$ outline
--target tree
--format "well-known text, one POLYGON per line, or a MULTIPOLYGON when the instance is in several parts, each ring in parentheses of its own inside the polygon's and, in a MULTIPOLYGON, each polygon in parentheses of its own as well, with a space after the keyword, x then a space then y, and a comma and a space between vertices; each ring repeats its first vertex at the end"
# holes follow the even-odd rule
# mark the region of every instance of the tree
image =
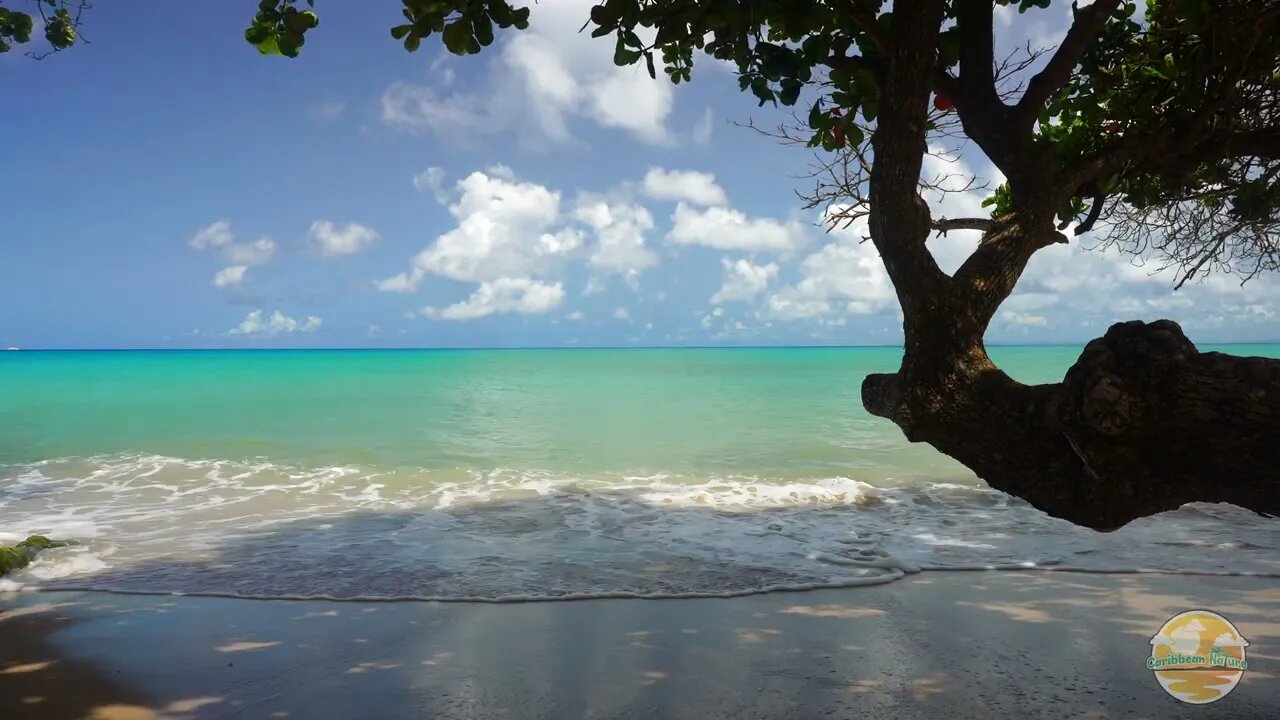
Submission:
MULTIPOLYGON (((594 37, 612 36, 618 65, 638 64, 679 84, 689 80, 697 51, 737 64, 740 87, 765 102, 795 105, 805 91, 818 97, 807 113, 806 143, 833 155, 841 171, 812 198, 827 201, 833 223, 864 216, 902 308, 906 351, 899 372, 866 377, 861 394, 868 411, 894 421, 911 441, 926 442, 965 464, 992 485, 1058 517, 1103 530, 1192 501, 1231 502, 1272 516, 1280 511, 1280 361, 1199 352, 1173 321, 1120 323, 1089 344, 1061 383, 1028 387, 1008 377, 989 359, 982 337, 1035 251, 1068 240, 1062 230, 1093 234, 1128 251, 1150 253, 1182 269, 1182 283, 1214 269, 1252 275, 1280 268, 1280 0, 1148 0, 1142 14, 1134 2, 1103 0, 1072 8, 1073 21, 1060 47, 1024 63, 997 62, 993 37, 994 7, 1046 8, 1052 0, 900 0, 887 10, 883 0, 603 0, 584 20, 594 37), (934 219, 919 192, 922 163, 931 136, 956 133, 977 145, 1008 179, 988 200, 989 218, 934 219), (941 271, 924 244, 930 233, 964 228, 982 231, 980 245, 952 276, 941 271), (1008 81, 1032 70, 1024 85, 1008 81)), ((405 21, 390 31, 411 52, 436 34, 455 55, 479 54, 501 29, 528 27, 530 11, 503 0, 401 0, 405 21)), ((263 53, 296 56, 319 17, 293 0, 262 0, 245 38, 263 53)), ((21 38, 11 30, 14 13, 0 10, 0 37, 21 38)))

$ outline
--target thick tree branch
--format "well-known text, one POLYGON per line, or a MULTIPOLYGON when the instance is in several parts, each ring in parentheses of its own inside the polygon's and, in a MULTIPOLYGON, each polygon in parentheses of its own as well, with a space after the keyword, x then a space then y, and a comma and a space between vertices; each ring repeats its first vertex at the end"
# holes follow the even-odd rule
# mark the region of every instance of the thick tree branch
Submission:
POLYGON ((998 100, 995 84, 994 68, 993 3, 988 0, 961 0, 956 5, 956 15, 960 41, 959 70, 959 82, 967 96, 976 99, 981 98, 984 102, 991 98, 998 100))
POLYGON ((989 218, 959 218, 953 219, 941 218, 932 221, 931 226, 933 230, 945 233, 952 230, 976 230, 988 232, 997 228, 997 222, 989 218))
POLYGON ((1032 255, 1038 250, 1052 244, 1069 242, 1063 234, 1054 230, 1048 215, 1041 217, 1020 217, 1016 215, 1000 219, 996 228, 984 236, 978 247, 953 275, 954 282, 971 312, 985 325, 994 315, 999 306, 1011 293, 1032 255))
POLYGON ((956 18, 960 45, 959 76, 954 78, 941 69, 934 73, 934 90, 945 94, 952 100, 966 133, 1007 177, 1029 174, 1024 167, 1033 139, 1030 127, 1020 128, 1012 125, 1012 110, 1000 98, 996 82, 993 28, 993 4, 987 0, 960 0, 956 5, 956 18))
POLYGON ((1091 183, 1087 190, 1089 195, 1092 199, 1090 210, 1085 219, 1075 229, 1073 234, 1078 236, 1090 231, 1100 217, 1106 202, 1106 196, 1095 183, 1091 183))
POLYGON ((934 64, 934 51, 942 19, 942 0, 917 0, 895 11, 888 68, 885 78, 877 129, 872 138, 875 161, 869 177, 871 204, 869 227, 872 241, 879 252, 907 315, 913 315, 912 308, 929 301, 946 279, 924 244, 931 229, 928 207, 917 192, 926 146, 927 103, 934 64))
POLYGON ((1074 20, 1063 41, 1045 67, 1030 80, 1023 96, 1019 102, 1016 111, 1019 124, 1031 127, 1047 101, 1067 82, 1089 44, 1096 38, 1108 19, 1120 4, 1120 0, 1096 0, 1091 5, 1081 10, 1073 2, 1074 20))

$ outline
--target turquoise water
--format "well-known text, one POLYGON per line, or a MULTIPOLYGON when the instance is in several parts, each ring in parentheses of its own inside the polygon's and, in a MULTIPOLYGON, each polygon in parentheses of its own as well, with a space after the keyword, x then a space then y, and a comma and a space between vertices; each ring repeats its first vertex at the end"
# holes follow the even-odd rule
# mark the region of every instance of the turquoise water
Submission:
MULTIPOLYGON (((869 372, 893 372, 901 358, 897 348, 754 349, 297 351, 24 352, 0 354, 0 462, 27 462, 64 456, 143 452, 190 458, 260 458, 305 465, 353 463, 382 467, 473 468, 508 467, 579 472, 743 472, 803 476, 840 471, 882 476, 960 476, 968 473, 924 446, 910 446, 892 424, 866 414, 859 399, 860 381, 869 372)), ((1077 347, 1000 348, 995 355, 1017 377, 1030 383, 1058 380, 1078 354, 1077 347)))
MULTIPOLYGON (((917 565, 1088 561, 1184 568, 1187 557, 1149 553, 1151 534, 1210 538, 1223 552, 1201 551, 1195 561, 1215 570, 1270 569, 1232 546, 1270 548, 1271 528, 1224 508, 1190 509, 1103 537, 1051 519, 983 485, 967 469, 924 445, 909 444, 892 424, 864 412, 858 390, 866 373, 892 371, 901 359, 898 348, 769 348, 759 349, 12 352, 0 354, 0 539, 38 531, 81 539, 85 544, 33 569, 26 580, 137 590, 316 596, 503 597, 724 592, 885 579, 917 565), (378 563, 350 565, 355 552, 380 558, 378 563)), ((996 362, 1025 383, 1058 381, 1080 352, 1076 347, 993 348, 996 362)), ((1233 353, 1280 356, 1280 345, 1215 347, 1233 353)))

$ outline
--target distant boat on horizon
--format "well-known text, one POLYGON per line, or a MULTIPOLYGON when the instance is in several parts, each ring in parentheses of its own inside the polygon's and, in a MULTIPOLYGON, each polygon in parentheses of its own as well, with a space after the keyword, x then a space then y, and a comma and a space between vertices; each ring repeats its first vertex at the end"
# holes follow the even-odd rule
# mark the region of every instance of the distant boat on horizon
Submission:
POLYGON ((15 346, 8 346, 10 347, 6 347, 6 351, 18 351, 22 348, 15 346))

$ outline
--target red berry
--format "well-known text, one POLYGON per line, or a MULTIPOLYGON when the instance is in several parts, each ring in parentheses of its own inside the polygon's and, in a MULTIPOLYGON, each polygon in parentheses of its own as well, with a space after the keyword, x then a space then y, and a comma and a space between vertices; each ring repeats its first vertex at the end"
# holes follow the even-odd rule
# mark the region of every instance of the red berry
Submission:
POLYGON ((940 92, 935 94, 934 101, 934 106, 938 111, 945 112, 949 112, 954 109, 954 105, 951 101, 948 96, 940 92))

